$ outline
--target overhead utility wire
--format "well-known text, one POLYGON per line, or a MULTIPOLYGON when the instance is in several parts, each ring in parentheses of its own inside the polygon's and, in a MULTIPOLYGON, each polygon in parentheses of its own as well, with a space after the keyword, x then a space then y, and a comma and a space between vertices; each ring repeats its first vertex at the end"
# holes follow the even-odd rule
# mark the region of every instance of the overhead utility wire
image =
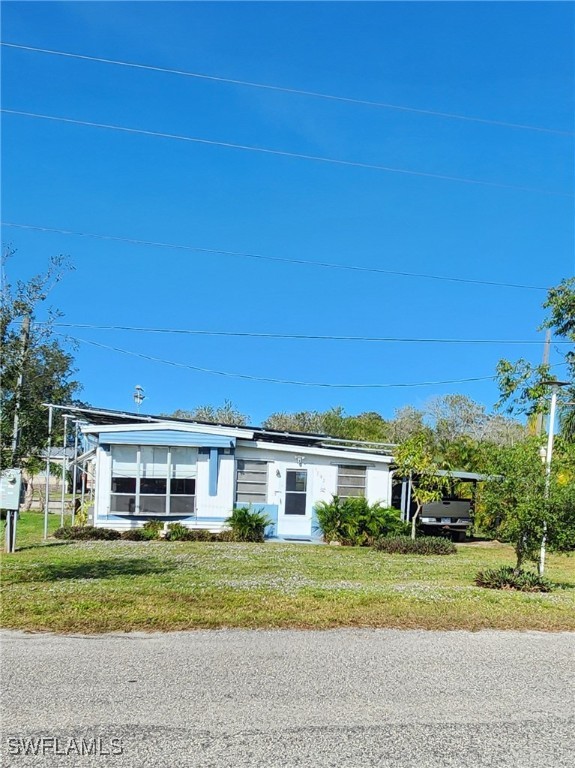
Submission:
MULTIPOLYGON (((457 344, 510 344, 541 345, 541 340, 493 339, 422 338, 412 337, 386 337, 334 335, 292 334, 265 332, 220 331, 170 328, 158 328, 118 325, 107 325, 72 323, 50 323, 50 327, 98 330, 105 330, 168 334, 226 337, 302 340, 342 341, 381 342, 388 343, 434 343, 457 344)), ((35 321, 34 325, 44 326, 49 324, 35 321)), ((557 341, 556 344, 570 344, 570 341, 557 341)))
POLYGON ((344 160, 316 155, 311 155, 289 151, 235 143, 149 130, 83 120, 32 112, 2 108, 0 112, 11 115, 81 126, 117 131, 129 134, 161 138, 251 152, 349 167, 353 167, 390 173, 442 180, 466 184, 572 198, 572 194, 567 193, 469 178, 386 166, 384 165, 344 160))
POLYGON ((532 290, 547 291, 546 287, 530 285, 471 279, 386 269, 375 267, 368 267, 274 256, 243 252, 204 248, 195 246, 162 242, 62 229, 10 222, 0 222, 0 226, 71 236, 85 237, 115 242, 120 242, 130 244, 173 249, 197 253, 205 253, 283 263, 352 271, 428 279, 439 281, 446 281, 459 283, 532 290))
POLYGON ((344 389, 375 389, 402 388, 483 381, 494 380, 494 376, 410 383, 376 384, 337 384, 322 382, 308 382, 262 377, 239 373, 215 370, 164 359, 108 345, 55 332, 55 334, 69 340, 128 355, 154 362, 204 373, 225 377, 267 383, 310 387, 344 389))
POLYGON ((91 56, 6 42, 0 42, 3 46, 15 49, 120 66, 181 76, 248 87, 316 98, 327 100, 437 117, 509 128, 518 129, 562 135, 573 136, 574 132, 539 126, 504 121, 407 106, 372 100, 349 97, 302 89, 286 87, 256 82, 199 73, 177 69, 91 56))

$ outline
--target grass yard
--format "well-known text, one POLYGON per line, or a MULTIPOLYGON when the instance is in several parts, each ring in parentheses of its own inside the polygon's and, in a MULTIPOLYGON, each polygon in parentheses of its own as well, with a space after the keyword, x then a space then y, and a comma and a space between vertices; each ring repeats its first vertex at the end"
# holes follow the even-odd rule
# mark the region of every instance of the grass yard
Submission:
MULTIPOLYGON (((98 633, 129 630, 158 631, 227 627, 282 628, 385 627, 439 629, 500 629, 575 630, 575 557, 549 556, 547 577, 561 586, 550 594, 533 594, 481 589, 472 584, 478 569, 514 563, 511 546, 495 543, 459 544, 456 556, 418 556, 390 555, 363 548, 349 548, 296 544, 254 544, 182 542, 63 542, 52 539, 42 543, 43 518, 40 513, 25 513, 18 524, 18 552, 3 556, 2 579, 2 626, 33 631, 98 633)), ((59 526, 59 515, 50 515, 50 531, 59 526)))

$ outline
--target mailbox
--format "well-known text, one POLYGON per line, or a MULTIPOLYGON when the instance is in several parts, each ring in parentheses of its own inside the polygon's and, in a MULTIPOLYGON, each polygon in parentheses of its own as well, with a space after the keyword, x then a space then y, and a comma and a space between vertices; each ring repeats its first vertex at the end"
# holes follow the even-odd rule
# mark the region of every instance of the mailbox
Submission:
POLYGON ((20 469, 10 468, 2 471, 0 475, 0 508, 8 510, 18 510, 20 504, 22 487, 22 473, 20 469))

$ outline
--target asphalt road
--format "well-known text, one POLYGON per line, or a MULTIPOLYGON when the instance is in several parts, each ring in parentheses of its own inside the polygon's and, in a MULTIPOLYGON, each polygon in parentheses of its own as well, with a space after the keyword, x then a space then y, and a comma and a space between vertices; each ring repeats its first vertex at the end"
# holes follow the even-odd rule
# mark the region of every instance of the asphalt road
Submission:
POLYGON ((61 636, 5 632, 2 636, 3 704, 2 765, 12 767, 44 766, 164 768, 325 767, 464 768, 558 768, 575 765, 575 634, 340 630, 320 632, 272 631, 216 631, 145 635, 61 636))

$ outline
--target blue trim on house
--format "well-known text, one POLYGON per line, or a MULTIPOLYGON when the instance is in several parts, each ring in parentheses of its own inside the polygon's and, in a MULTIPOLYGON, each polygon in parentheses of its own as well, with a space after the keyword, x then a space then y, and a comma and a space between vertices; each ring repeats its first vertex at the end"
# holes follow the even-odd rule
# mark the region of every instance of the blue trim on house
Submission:
POLYGON ((322 532, 319 526, 315 505, 312 509, 311 526, 311 537, 313 541, 318 542, 323 541, 323 537, 322 532))
POLYGON ((246 508, 251 506, 252 510, 255 511, 266 514, 271 520, 270 525, 266 527, 264 534, 265 538, 277 538, 278 510, 278 505, 272 504, 241 502, 237 502, 234 506, 236 508, 246 508))
POLYGON ((100 514, 95 519, 99 521, 140 522, 144 523, 150 520, 156 520, 165 521, 169 523, 178 521, 179 522, 194 522, 198 519, 194 516, 173 514, 168 515, 162 514, 152 515, 154 514, 142 514, 137 515, 128 513, 124 514, 111 513, 109 514, 100 514))
POLYGON ((218 448, 234 448, 236 440, 234 436, 229 436, 179 430, 136 430, 132 431, 119 431, 101 432, 99 436, 100 444, 155 445, 218 448))
POLYGON ((218 448, 211 448, 209 456, 209 496, 217 496, 218 475, 219 463, 218 448))

